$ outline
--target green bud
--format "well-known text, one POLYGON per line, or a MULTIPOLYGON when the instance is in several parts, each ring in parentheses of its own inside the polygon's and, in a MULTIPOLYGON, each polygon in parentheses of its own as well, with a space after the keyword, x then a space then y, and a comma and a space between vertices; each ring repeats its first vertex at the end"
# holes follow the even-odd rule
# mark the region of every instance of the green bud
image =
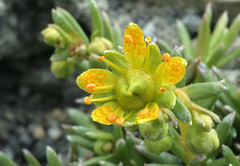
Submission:
POLYGON ((74 68, 72 64, 70 64, 66 61, 59 61, 57 62, 52 62, 51 65, 51 71, 55 77, 60 78, 65 78, 71 76, 74 70, 74 68))
POLYGON ((86 56, 87 52, 87 46, 84 44, 81 45, 77 47, 76 46, 75 53, 81 57, 82 57, 86 56))
POLYGON ((150 141, 158 141, 160 140, 168 134, 168 123, 160 123, 157 118, 157 120, 154 120, 143 124, 139 124, 139 129, 141 134, 144 138, 149 140, 150 141))
POLYGON ((48 27, 42 31, 41 34, 42 34, 44 38, 44 42, 49 45, 59 47, 63 47, 65 44, 65 42, 58 30, 52 27, 48 27))
POLYGON ((162 152, 170 150, 172 146, 172 137, 168 135, 166 136, 160 140, 158 141, 151 141, 147 139, 144 139, 145 146, 147 150, 148 151, 152 153, 159 154, 162 152))
MULTIPOLYGON (((155 92, 155 96, 153 100, 155 102, 161 107, 171 109, 175 106, 176 101, 176 97, 174 93, 171 88, 167 87, 164 87, 167 89, 163 92, 159 91, 161 90, 156 90, 155 92)), ((157 87, 157 89, 159 89, 162 87, 157 87)))
POLYGON ((210 152, 218 148, 219 144, 219 141, 217 133, 214 129, 212 129, 208 132, 204 132, 200 130, 194 126, 189 126, 187 132, 186 140, 186 144, 190 151, 195 154, 205 154, 210 152))
POLYGON ((109 50, 113 48, 112 43, 108 40, 107 39, 102 37, 100 38, 101 37, 98 37, 94 38, 94 39, 89 46, 89 53, 94 53, 99 55, 103 55, 105 50, 109 50))
POLYGON ((202 119, 202 120, 205 124, 204 131, 209 132, 210 132, 212 128, 214 125, 214 123, 212 119, 209 115, 205 114, 200 114, 200 119, 202 119))

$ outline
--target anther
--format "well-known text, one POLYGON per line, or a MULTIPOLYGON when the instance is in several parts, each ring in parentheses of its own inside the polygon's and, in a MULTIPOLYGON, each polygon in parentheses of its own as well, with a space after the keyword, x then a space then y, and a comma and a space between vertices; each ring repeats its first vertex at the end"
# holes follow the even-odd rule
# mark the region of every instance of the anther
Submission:
POLYGON ((89 97, 85 97, 84 99, 84 103, 88 105, 89 105, 93 102, 91 102, 91 98, 89 97))
POLYGON ((96 85, 94 84, 89 84, 86 86, 86 90, 90 92, 94 92, 96 85))
POLYGON ((123 124, 125 121, 125 119, 123 118, 118 118, 120 119, 116 119, 116 124, 119 125, 123 124))
POLYGON ((142 116, 147 115, 149 113, 149 109, 148 108, 144 108, 140 113, 142 116))
POLYGON ((160 90, 162 92, 163 92, 167 89, 165 87, 161 87, 160 90))
POLYGON ((131 35, 128 34, 124 37, 126 42, 129 43, 133 43, 133 39, 131 35))
POLYGON ((169 53, 165 53, 162 57, 163 60, 167 62, 169 62, 171 58, 170 54, 169 53))
POLYGON ((117 119, 117 115, 113 112, 110 112, 108 116, 108 120, 111 122, 113 122, 117 119))
POLYGON ((145 39, 146 44, 147 43, 150 43, 152 40, 150 36, 147 36, 145 39))
POLYGON ((104 56, 98 56, 98 58, 100 61, 104 61, 104 56))

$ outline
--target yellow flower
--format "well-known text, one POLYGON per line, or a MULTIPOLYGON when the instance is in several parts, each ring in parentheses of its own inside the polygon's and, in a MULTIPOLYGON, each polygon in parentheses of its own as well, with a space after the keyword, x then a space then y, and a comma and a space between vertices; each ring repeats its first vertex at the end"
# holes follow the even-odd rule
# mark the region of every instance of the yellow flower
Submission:
POLYGON ((93 111, 91 116, 94 121, 108 125, 115 123, 119 125, 129 126, 141 124, 158 118, 159 112, 162 108, 167 108, 172 109, 174 106, 176 101, 176 97, 172 89, 174 85, 182 80, 185 74, 187 64, 186 60, 180 57, 172 57, 167 53, 162 56, 158 47, 153 43, 151 43, 151 37, 146 37, 144 41, 144 35, 141 29, 135 23, 130 23, 126 29, 124 35, 123 43, 124 55, 118 52, 109 50, 104 52, 104 56, 100 56, 99 60, 103 61, 109 65, 112 71, 101 69, 90 69, 79 75, 76 81, 79 87, 87 92, 92 93, 90 97, 85 97, 84 102, 87 104, 95 103, 99 107, 93 111))

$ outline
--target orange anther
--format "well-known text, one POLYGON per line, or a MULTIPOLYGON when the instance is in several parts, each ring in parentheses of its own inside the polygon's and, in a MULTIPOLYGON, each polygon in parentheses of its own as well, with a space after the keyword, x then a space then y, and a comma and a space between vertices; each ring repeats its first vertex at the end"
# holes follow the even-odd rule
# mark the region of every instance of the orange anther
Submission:
POLYGON ((88 105, 89 105, 93 102, 91 102, 91 98, 89 97, 85 97, 84 99, 84 103, 88 105))
POLYGON ((163 92, 167 89, 165 87, 161 87, 160 90, 162 92, 163 92))
POLYGON ((98 58, 100 61, 104 61, 104 56, 98 56, 98 58))
POLYGON ((123 124, 125 121, 125 119, 123 118, 120 118, 116 119, 116 124, 119 125, 123 124))
POLYGON ((133 39, 131 35, 128 34, 124 37, 126 42, 129 43, 133 43, 133 39))
POLYGON ((149 113, 149 109, 148 108, 144 108, 140 113, 142 116, 147 115, 149 113))
POLYGON ((162 57, 163 60, 167 62, 169 62, 171 58, 170 54, 169 53, 165 53, 162 57))
POLYGON ((110 112, 108 116, 108 120, 111 122, 115 121, 117 117, 117 116, 114 112, 110 112))
POLYGON ((93 92, 96 86, 95 84, 89 84, 86 86, 86 90, 90 92, 93 92))
POLYGON ((152 40, 150 36, 149 36, 145 38, 145 42, 148 43, 150 43, 152 40))

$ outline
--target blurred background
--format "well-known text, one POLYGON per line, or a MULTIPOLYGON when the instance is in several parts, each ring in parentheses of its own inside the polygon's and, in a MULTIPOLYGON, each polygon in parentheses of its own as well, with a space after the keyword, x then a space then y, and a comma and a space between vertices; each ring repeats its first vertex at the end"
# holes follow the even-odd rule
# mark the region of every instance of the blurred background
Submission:
MULTIPOLYGON (((53 47, 48 46, 44 44, 43 39, 40 33, 49 23, 52 23, 51 14, 51 9, 59 6, 69 11, 78 21, 88 35, 91 33, 91 18, 87 0, 0 0, 0 107, 0 151, 2 151, 15 161, 21 165, 25 165, 22 152, 23 148, 30 150, 43 164, 46 161, 45 152, 46 145, 49 145, 59 153, 65 155, 68 151, 67 141, 65 138, 65 134, 61 127, 61 123, 71 123, 67 115, 67 107, 77 107, 86 112, 90 108, 82 105, 77 105, 74 101, 77 97, 82 97, 84 92, 77 87, 75 80, 80 73, 77 70, 72 77, 63 80, 57 79, 51 74, 49 58, 54 51, 53 47)), ((192 38, 196 37, 198 29, 205 6, 207 2, 203 0, 150 0, 146 1, 142 0, 137 1, 133 0, 112 1, 108 0, 95 0, 101 12, 104 11, 108 14, 112 25, 117 21, 123 31, 130 22, 135 22, 141 27, 146 35, 159 38, 166 41, 172 47, 180 44, 177 33, 176 26, 176 20, 180 18, 190 32, 192 38)), ((240 1, 218 0, 212 0, 213 16, 213 25, 218 17, 223 11, 227 10, 229 15, 230 21, 238 14, 240 7, 240 1)), ((225 72, 229 74, 230 79, 235 79, 240 76, 239 68, 239 64, 236 60, 225 67, 225 72)), ((239 46, 240 39, 238 38, 234 45, 239 46)))

